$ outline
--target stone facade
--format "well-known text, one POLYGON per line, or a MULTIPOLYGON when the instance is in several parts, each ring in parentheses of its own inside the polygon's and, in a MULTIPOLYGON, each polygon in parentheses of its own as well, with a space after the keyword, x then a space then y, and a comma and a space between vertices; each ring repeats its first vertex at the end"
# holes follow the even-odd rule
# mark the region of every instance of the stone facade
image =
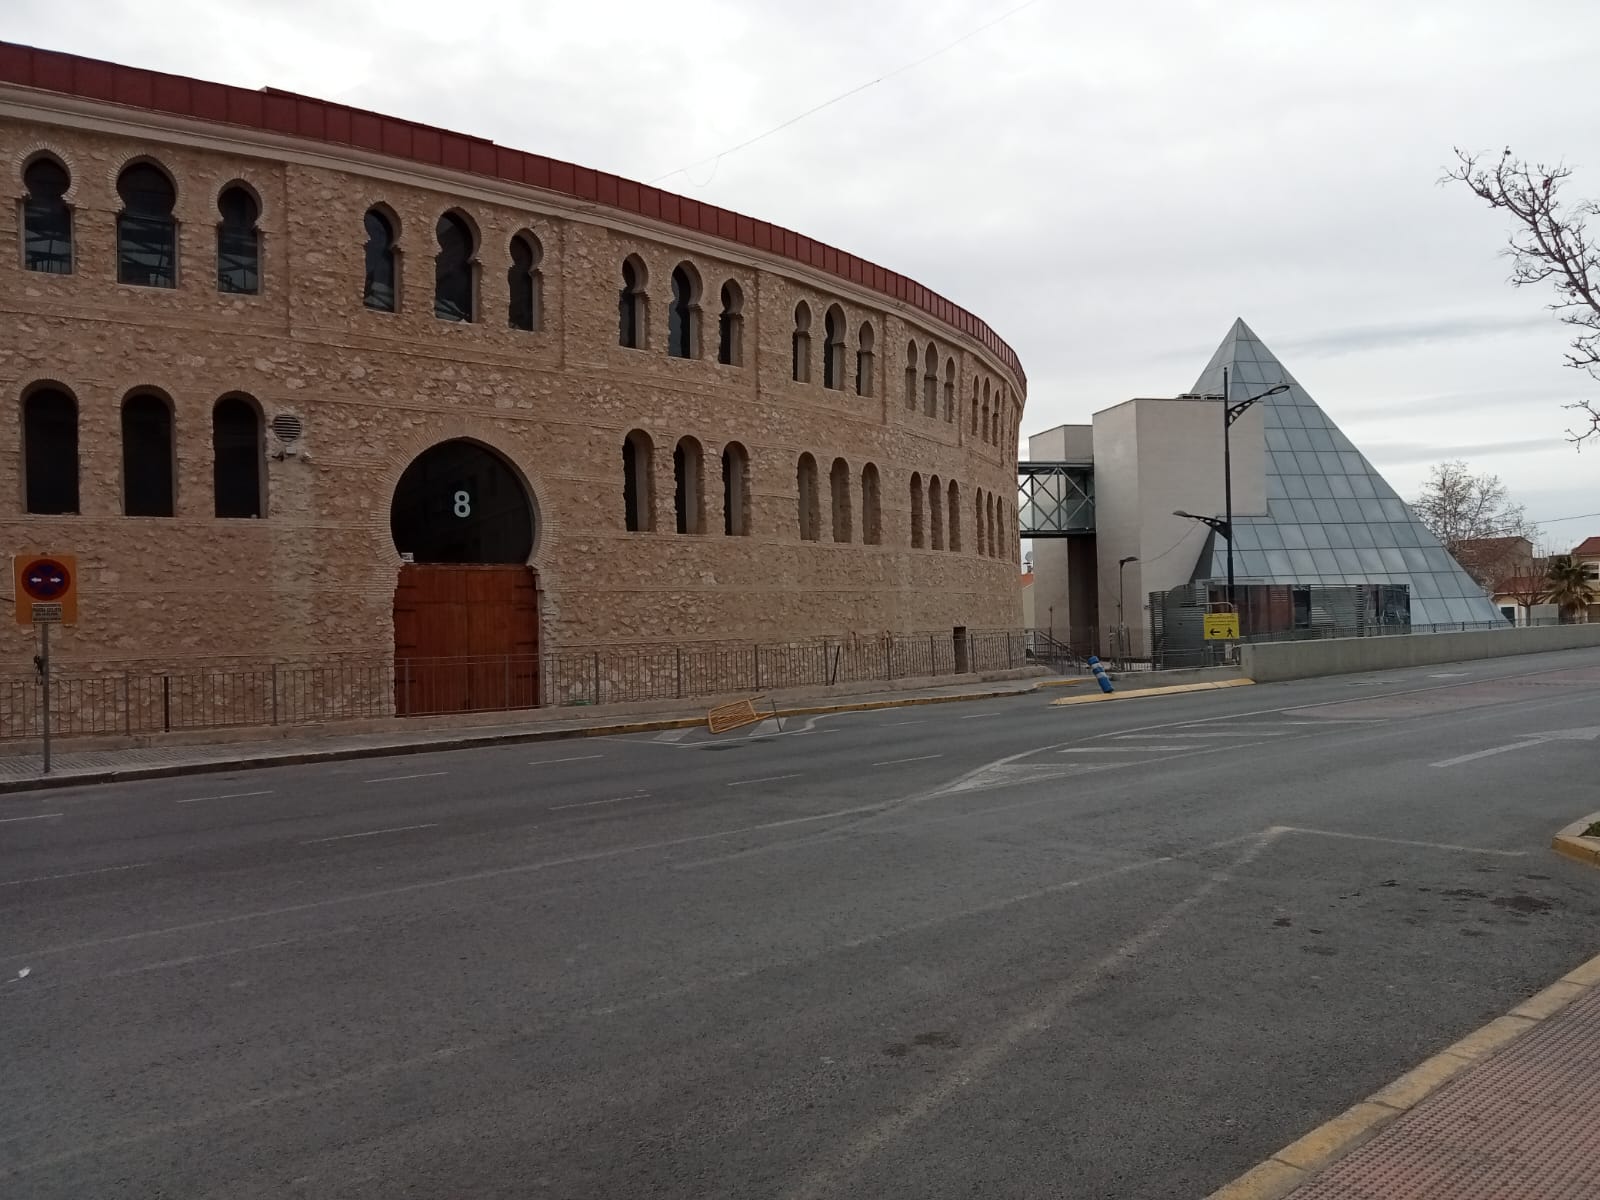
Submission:
MULTIPOLYGON (((398 554, 389 529, 390 503, 399 476, 421 451, 449 438, 470 438, 500 453, 525 479, 535 508, 534 567, 541 591, 541 644, 548 648, 732 639, 772 640, 860 632, 1016 627, 1020 617, 1016 590, 1015 451, 1026 385, 1013 356, 920 305, 746 243, 486 175, 4 81, 0 71, 0 322, 0 386, 10 413, 0 438, 0 521, 7 550, 76 553, 80 566, 81 623, 55 643, 62 658, 76 662, 308 659, 340 652, 391 655, 398 554), (117 283, 118 173, 137 158, 156 162, 177 188, 178 280, 171 290, 117 283), (266 511, 259 521, 213 516, 212 405, 231 394, 249 398, 267 423, 280 413, 299 417, 305 432, 290 448, 264 434, 266 511), (65 389, 78 403, 80 512, 59 517, 26 513, 20 406, 42 384, 65 389), (135 390, 155 390, 174 413, 175 513, 170 517, 123 516, 121 404, 135 390), (43 153, 69 171, 74 269, 60 276, 23 269, 23 168, 43 153), (258 295, 220 295, 216 285, 218 194, 238 180, 260 199, 261 288, 258 295), (470 324, 434 316, 435 222, 453 210, 475 231, 477 313, 470 324), (364 212, 378 204, 399 230, 399 312, 364 308, 364 212), (960 550, 913 547, 912 475, 958 485, 960 550), (541 305, 537 332, 508 327, 509 239, 524 230, 538 239, 541 305), (654 443, 654 531, 628 532, 624 521, 622 445, 634 429, 654 443), (675 533, 672 448, 688 436, 703 450, 706 533, 675 533), (666 353, 672 272, 686 262, 699 282, 698 358, 666 353), (749 454, 749 533, 723 535, 720 454, 735 441, 749 454), (618 345, 621 264, 632 254, 647 270, 647 348, 618 345), (741 366, 717 362, 721 287, 731 279, 743 293, 741 366), (801 540, 796 464, 806 452, 818 463, 819 541, 801 540), (834 305, 844 318, 842 387, 823 387, 824 317, 834 305), (833 541, 829 474, 836 458, 849 465, 849 542, 833 541), (879 477, 881 539, 865 545, 862 470, 872 463, 879 477), (810 308, 809 383, 792 380, 796 305, 810 308), (931 417, 920 360, 907 404, 909 342, 938 359, 931 417), (868 323, 873 343, 859 395, 856 358, 868 323), (977 526, 995 508, 995 536, 977 526)), ((6 622, 0 635, 4 662, 26 664, 33 635, 6 622)))

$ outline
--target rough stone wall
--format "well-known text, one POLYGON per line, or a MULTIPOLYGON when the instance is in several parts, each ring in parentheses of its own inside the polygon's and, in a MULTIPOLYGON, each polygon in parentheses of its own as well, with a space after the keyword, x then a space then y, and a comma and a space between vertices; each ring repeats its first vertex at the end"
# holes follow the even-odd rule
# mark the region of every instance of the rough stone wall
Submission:
MULTIPOLYGON (((0 388, 7 413, 0 436, 0 521, 6 553, 39 549, 79 555, 82 623, 56 641, 66 660, 301 659, 334 653, 389 654, 398 556, 389 533, 389 502, 401 473, 420 451, 447 438, 470 437, 498 451, 523 474, 534 498, 544 646, 804 637, 845 632, 1011 627, 1018 623, 1014 465, 1023 384, 975 343, 876 294, 738 246, 689 237, 544 193, 354 155, 341 162, 293 143, 84 104, 22 119, 0 102, 0 388), (269 431, 264 520, 219 520, 213 516, 211 406, 233 393, 305 422, 297 453, 283 456, 269 431), (115 282, 116 175, 135 157, 154 158, 176 181, 180 266, 175 290, 127 286, 115 282), (65 387, 79 404, 81 514, 55 517, 23 512, 21 399, 44 381, 65 387), (175 410, 176 516, 138 519, 122 516, 120 403, 132 389, 157 389, 175 410), (20 246, 23 165, 38 151, 50 151, 71 170, 75 268, 69 277, 24 271, 20 246), (225 296, 215 290, 216 196, 237 179, 261 197, 262 293, 225 296), (463 213, 478 235, 478 320, 464 325, 433 316, 434 222, 448 209, 463 213), (381 203, 399 225, 400 312, 363 308, 363 213, 381 203), (912 549, 908 487, 912 472, 960 486, 962 550, 912 549), (506 279, 511 235, 526 230, 541 244, 541 330, 509 329, 506 279), (638 428, 654 441, 655 531, 627 533, 622 506, 622 439, 638 428), (697 439, 704 461, 705 534, 674 533, 672 451, 680 437, 697 439), (672 359, 666 352, 671 273, 687 261, 701 279, 699 359, 672 359), (648 267, 648 349, 622 349, 616 336, 622 260, 632 253, 648 267), (749 453, 749 535, 723 536, 720 459, 730 441, 749 453), (904 401, 905 344, 939 347, 939 412, 931 418, 904 401), (743 366, 717 363, 721 285, 732 278, 743 291, 743 366), (795 464, 808 451, 818 461, 820 541, 799 540, 795 464), (828 471, 837 457, 851 469, 852 541, 833 542, 828 471), (823 388, 824 320, 834 303, 847 318, 842 388, 823 388), (880 474, 881 545, 864 545, 861 470, 870 462, 880 474), (790 379, 795 305, 811 307, 811 383, 790 379), (981 556, 973 509, 979 491, 1000 500, 1006 533, 981 556), (973 436, 970 403, 988 387, 1002 416, 996 437, 973 436), (875 335, 869 396, 855 393, 856 357, 864 321, 875 335), (945 363, 954 362, 954 411, 944 419, 945 363)), ((4 623, 0 663, 25 666, 33 635, 4 623)))

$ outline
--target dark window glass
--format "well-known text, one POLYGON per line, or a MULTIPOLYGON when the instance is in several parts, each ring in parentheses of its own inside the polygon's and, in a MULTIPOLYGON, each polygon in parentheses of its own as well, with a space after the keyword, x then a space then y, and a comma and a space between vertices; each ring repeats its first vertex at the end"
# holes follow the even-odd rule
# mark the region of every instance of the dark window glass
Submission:
POLYGON ((509 464, 495 453, 475 443, 458 439, 437 444, 415 459, 398 482, 391 507, 391 530, 396 548, 420 563, 526 563, 533 546, 533 512, 524 484, 509 464))
POLYGON ((396 311, 394 231, 388 219, 376 210, 370 210, 365 214, 364 223, 367 239, 365 246, 365 266, 364 303, 367 308, 391 312, 396 311))
POLYGON ((259 211, 254 197, 242 187, 232 187, 225 190, 219 198, 219 210, 222 218, 217 231, 218 292, 236 294, 257 294, 259 290, 259 233, 256 227, 259 211))
POLYGON ((742 365, 742 293, 731 281, 723 285, 721 292, 722 311, 719 317, 719 338, 718 361, 726 365, 742 365))
POLYGON ((263 451, 259 414, 249 402, 239 398, 225 398, 217 403, 213 412, 214 484, 215 515, 220 518, 259 518, 262 514, 261 474, 263 451))
POLYGON ((160 397, 140 394, 125 401, 122 411, 123 488, 124 514, 130 516, 172 517, 174 513, 172 417, 170 408, 160 397))
POLYGON ((512 239, 510 247, 512 261, 508 273, 509 325, 515 329, 531 331, 539 327, 537 267, 540 256, 528 238, 518 235, 512 239))
POLYGON ((72 398, 60 391, 47 389, 31 393, 24 405, 25 488, 27 512, 41 514, 66 514, 79 512, 78 445, 76 405, 72 398))
POLYGON ((439 219, 436 228, 439 251, 436 257, 435 313, 439 319, 468 322, 474 320, 472 263, 473 241, 470 229, 458 215, 447 213, 439 219))
POLYGON ((70 274, 72 270, 72 228, 70 211, 63 197, 70 186, 70 177, 64 168, 51 159, 39 159, 29 165, 24 174, 26 197, 24 207, 24 255, 26 269, 47 273, 70 274))
POLYGON ((669 314, 668 351, 670 356, 682 358, 693 358, 693 312, 694 290, 693 283, 686 271, 681 266, 673 271, 671 282, 672 298, 669 314))
POLYGON ((125 169, 118 180, 118 192, 124 204, 117 220, 118 250, 118 278, 120 283, 173 289, 176 285, 176 224, 172 212, 175 202, 175 191, 166 174, 152 164, 140 163, 125 169))
POLYGON ((623 285, 619 294, 619 344, 626 348, 639 348, 642 334, 640 316, 641 297, 640 293, 641 283, 638 271, 632 261, 625 261, 622 268, 623 285))
POLYGON ((635 432, 626 438, 623 445, 625 523, 626 531, 635 532, 649 530, 652 526, 652 448, 645 435, 635 432))
POLYGON ((823 382, 825 388, 838 389, 843 387, 843 320, 836 310, 830 309, 825 316, 824 341, 823 382))

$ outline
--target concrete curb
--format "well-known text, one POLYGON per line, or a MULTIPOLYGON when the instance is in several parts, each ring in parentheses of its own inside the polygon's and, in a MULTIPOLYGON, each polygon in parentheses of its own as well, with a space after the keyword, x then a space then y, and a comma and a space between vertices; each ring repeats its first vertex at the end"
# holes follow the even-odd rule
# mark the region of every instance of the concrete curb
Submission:
POLYGON ((1051 702, 1052 707, 1121 700, 1137 698, 1198 692, 1253 685, 1255 681, 1247 678, 1224 680, 1130 690, 1125 692, 1097 693, 1089 695, 1060 698, 1051 702))
MULTIPOLYGON (((1510 1011, 1448 1047, 1357 1104, 1282 1149, 1235 1180, 1210 1194, 1207 1200, 1278 1200, 1303 1185, 1316 1173, 1351 1152, 1462 1072, 1486 1059, 1600 985, 1600 956, 1596 956, 1510 1011)), ((1580 837, 1573 832, 1600 818, 1599 813, 1564 829, 1554 838, 1553 849, 1600 867, 1600 839, 1580 837)))
MULTIPOLYGON (((705 725, 703 717, 669 718, 560 729, 530 729, 474 736, 464 732, 462 736, 428 741, 300 751, 283 754, 242 753, 235 757, 206 762, 165 764, 18 780, 0 780, 0 795, 31 791, 274 767, 453 751, 466 749, 686 729, 705 725)), ((918 696, 841 704, 779 708, 776 715, 781 718, 973 701, 1034 694, 1042 685, 1037 683, 1027 688, 1007 688, 938 696, 918 696)), ((1049 681, 1050 687, 1079 682, 1075 681, 1049 681)))
POLYGON ((1552 848, 1558 853, 1589 865, 1600 866, 1600 837, 1584 836, 1580 831, 1588 828, 1600 820, 1600 813, 1594 813, 1562 829, 1552 840, 1552 848))

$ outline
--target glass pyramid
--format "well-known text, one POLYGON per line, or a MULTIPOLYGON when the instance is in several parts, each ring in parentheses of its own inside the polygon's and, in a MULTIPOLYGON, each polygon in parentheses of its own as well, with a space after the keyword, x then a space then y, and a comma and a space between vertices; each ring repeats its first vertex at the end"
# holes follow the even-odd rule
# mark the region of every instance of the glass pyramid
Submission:
MULTIPOLYGON (((1412 627, 1451 623, 1505 623, 1486 594, 1415 517, 1412 511, 1242 320, 1237 320, 1194 386, 1195 394, 1221 394, 1223 367, 1229 367, 1231 399, 1235 402, 1285 382, 1290 390, 1262 401, 1268 515, 1234 517, 1236 582, 1311 585, 1384 583, 1408 585, 1412 627)), ((1195 579, 1226 580, 1226 544, 1214 536, 1196 569, 1195 579)))

